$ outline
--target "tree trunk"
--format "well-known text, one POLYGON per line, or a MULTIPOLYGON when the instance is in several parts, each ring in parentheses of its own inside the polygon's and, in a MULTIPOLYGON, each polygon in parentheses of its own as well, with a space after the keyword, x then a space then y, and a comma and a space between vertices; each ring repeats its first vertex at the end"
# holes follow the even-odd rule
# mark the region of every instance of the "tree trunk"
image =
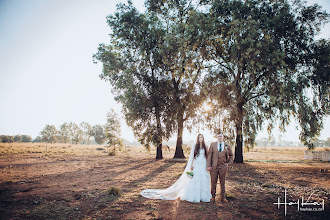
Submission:
POLYGON ((178 116, 178 131, 177 138, 176 149, 175 153, 174 158, 185 158, 182 146, 183 127, 183 114, 182 110, 181 110, 178 116))
POLYGON ((162 150, 162 143, 161 143, 157 146, 157 150, 156 159, 163 159, 162 150))
POLYGON ((157 150, 156 159, 163 159, 162 150, 162 137, 161 124, 159 108, 156 104, 156 113, 157 129, 157 150))
POLYGON ((237 163, 243 163, 243 131, 242 127, 243 121, 243 105, 242 103, 238 103, 237 105, 238 111, 238 120, 236 123, 236 142, 235 153, 235 157, 234 162, 237 163))

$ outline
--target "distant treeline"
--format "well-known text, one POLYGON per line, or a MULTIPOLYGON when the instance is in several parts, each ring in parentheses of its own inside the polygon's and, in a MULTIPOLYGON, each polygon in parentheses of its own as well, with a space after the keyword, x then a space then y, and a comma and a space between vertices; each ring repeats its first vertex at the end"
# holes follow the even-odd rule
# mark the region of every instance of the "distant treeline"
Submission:
POLYGON ((109 146, 123 146, 123 140, 124 139, 120 138, 121 128, 119 118, 112 108, 107 114, 107 122, 104 126, 99 124, 92 126, 87 122, 83 122, 79 124, 79 125, 73 122, 66 122, 61 125, 57 128, 53 125, 47 124, 36 138, 32 140, 31 136, 25 135, 17 135, 13 136, 5 135, 1 135, 0 142, 5 143, 9 143, 16 142, 20 143, 25 142, 34 142, 57 143, 86 144, 109 144, 109 146))
POLYGON ((57 143, 85 144, 91 144, 96 142, 98 144, 103 144, 106 140, 105 131, 105 127, 102 125, 96 125, 92 126, 87 122, 83 122, 79 124, 79 125, 73 122, 65 122, 57 128, 53 125, 47 124, 40 133, 40 135, 36 137, 33 141, 34 142, 57 143))
POLYGON ((0 138, 0 143, 11 143, 15 142, 20 143, 27 143, 32 141, 32 137, 28 135, 13 135, 15 136, 7 135, 1 135, 0 138))
MULTIPOLYGON (((262 147, 288 147, 286 146, 293 147, 300 147, 304 146, 302 143, 298 142, 289 141, 281 140, 277 140, 274 138, 269 139, 267 138, 263 138, 259 140, 256 140, 256 145, 262 147)), ((328 140, 324 140, 316 139, 312 140, 311 143, 313 146, 314 147, 330 147, 330 137, 326 139, 328 140)))
POLYGON ((83 144, 104 144, 106 141, 106 129, 105 125, 99 125, 99 124, 92 126, 89 123, 85 122, 80 123, 79 125, 73 122, 66 122, 57 128, 53 125, 47 124, 40 133, 41 134, 34 139, 28 135, 0 135, 0 143, 11 143, 15 142, 20 143, 36 142, 55 143, 60 143, 83 144))
POLYGON ((58 129, 53 125, 47 124, 40 133, 41 134, 34 139, 28 135, 0 135, 0 143, 14 143, 12 142, 21 143, 35 142, 56 143, 60 143, 83 144, 104 144, 106 141, 105 125, 97 125, 91 126, 88 122, 83 122, 78 125, 73 122, 68 122, 70 123, 64 122, 58 129))

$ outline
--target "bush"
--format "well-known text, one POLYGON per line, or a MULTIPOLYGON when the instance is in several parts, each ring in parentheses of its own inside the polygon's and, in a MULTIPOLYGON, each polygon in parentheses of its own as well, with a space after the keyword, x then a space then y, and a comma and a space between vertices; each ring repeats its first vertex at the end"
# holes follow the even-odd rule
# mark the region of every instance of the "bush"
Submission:
POLYGON ((225 196, 228 200, 235 200, 236 198, 232 193, 228 192, 227 193, 226 191, 225 196))
POLYGON ((111 187, 108 191, 108 193, 110 196, 119 197, 121 193, 119 188, 115 187, 111 187))
POLYGON ((268 188, 272 188, 273 186, 273 184, 268 183, 264 183, 260 186, 268 188))
POLYGON ((113 150, 109 152, 108 156, 115 156, 116 155, 116 151, 114 150, 113 150))

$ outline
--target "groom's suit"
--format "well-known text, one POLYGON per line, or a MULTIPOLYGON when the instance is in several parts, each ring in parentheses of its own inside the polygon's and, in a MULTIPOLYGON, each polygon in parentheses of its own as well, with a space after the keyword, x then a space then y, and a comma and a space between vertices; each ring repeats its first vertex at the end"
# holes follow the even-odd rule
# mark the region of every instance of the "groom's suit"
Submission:
POLYGON ((211 193, 214 198, 216 193, 216 188, 218 177, 219 177, 221 188, 221 199, 225 198, 225 180, 228 168, 229 167, 224 164, 226 163, 230 164, 229 165, 233 163, 233 153, 231 147, 225 142, 221 143, 225 146, 222 146, 219 152, 219 142, 213 142, 210 146, 207 159, 207 167, 212 167, 211 174, 211 193))

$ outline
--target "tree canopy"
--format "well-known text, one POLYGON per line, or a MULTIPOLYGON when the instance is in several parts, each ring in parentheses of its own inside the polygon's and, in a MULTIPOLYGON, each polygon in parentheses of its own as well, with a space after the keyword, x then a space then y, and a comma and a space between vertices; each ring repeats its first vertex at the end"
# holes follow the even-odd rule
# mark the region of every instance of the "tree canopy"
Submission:
POLYGON ((212 121, 220 112, 223 116, 225 124, 224 129, 226 134, 233 139, 236 136, 235 162, 243 162, 242 145, 245 136, 245 146, 250 147, 254 145, 257 132, 262 129, 265 121, 269 122, 268 129, 270 133, 273 128, 275 122, 279 121, 282 132, 293 116, 297 119, 302 129, 300 140, 307 145, 311 145, 311 138, 318 135, 322 127, 323 116, 329 113, 328 98, 329 100, 329 89, 323 80, 327 80, 329 69, 325 68, 325 64, 329 65, 329 55, 324 54, 329 48, 329 44, 315 41, 315 37, 323 23, 327 21, 329 15, 317 5, 306 6, 297 0, 295 5, 287 1, 229 1, 217 0, 212 2, 212 6, 208 15, 211 25, 208 52, 210 63, 210 68, 205 80, 205 92, 211 101, 210 102, 216 110, 210 113, 209 118, 212 126, 212 121))
MULTIPOLYGON (((118 4, 116 14, 106 17, 111 30, 109 44, 100 44, 93 60, 103 62, 103 71, 100 77, 110 82, 117 100, 122 104, 126 121, 133 129, 136 137, 147 147, 151 142, 160 149, 162 140, 171 137, 176 131, 177 137, 176 151, 174 157, 184 157, 182 149, 182 135, 184 127, 190 129, 199 127, 200 109, 206 101, 212 108, 206 113, 204 119, 210 129, 216 133, 220 128, 220 123, 224 124, 223 129, 226 136, 235 145, 235 162, 243 163, 243 146, 250 148, 254 146, 257 133, 267 125, 267 129, 270 133, 278 121, 282 132, 293 118, 298 121, 301 128, 300 141, 311 148, 311 141, 318 136, 323 125, 323 117, 329 114, 329 40, 323 39, 316 42, 315 37, 324 23, 328 21, 329 14, 317 5, 307 6, 299 0, 293 1, 227 0, 145 0, 146 11, 142 14, 134 7, 131 0, 126 4, 118 4)), ((159 151, 156 157, 161 158, 159 151)))
POLYGON ((202 100, 197 84, 201 82, 203 57, 201 51, 202 39, 198 31, 199 27, 198 23, 199 15, 193 5, 187 1, 146 1, 147 12, 139 13, 129 0, 128 5, 119 4, 116 13, 107 17, 108 23, 112 30, 110 45, 101 44, 93 59, 103 62, 103 71, 101 78, 109 81, 113 87, 113 91, 116 95, 116 100, 123 104, 123 111, 128 125, 132 127, 136 137, 147 147, 151 142, 158 147, 157 159, 163 158, 160 154, 162 140, 170 137, 176 129, 177 133, 177 145, 174 157, 184 157, 182 146, 182 135, 185 124, 189 129, 193 127, 193 120, 196 116, 196 111, 202 100))
POLYGON ((55 126, 54 125, 50 125, 48 123, 40 133, 41 139, 43 142, 50 143, 54 143, 58 140, 57 139, 58 132, 55 126))

